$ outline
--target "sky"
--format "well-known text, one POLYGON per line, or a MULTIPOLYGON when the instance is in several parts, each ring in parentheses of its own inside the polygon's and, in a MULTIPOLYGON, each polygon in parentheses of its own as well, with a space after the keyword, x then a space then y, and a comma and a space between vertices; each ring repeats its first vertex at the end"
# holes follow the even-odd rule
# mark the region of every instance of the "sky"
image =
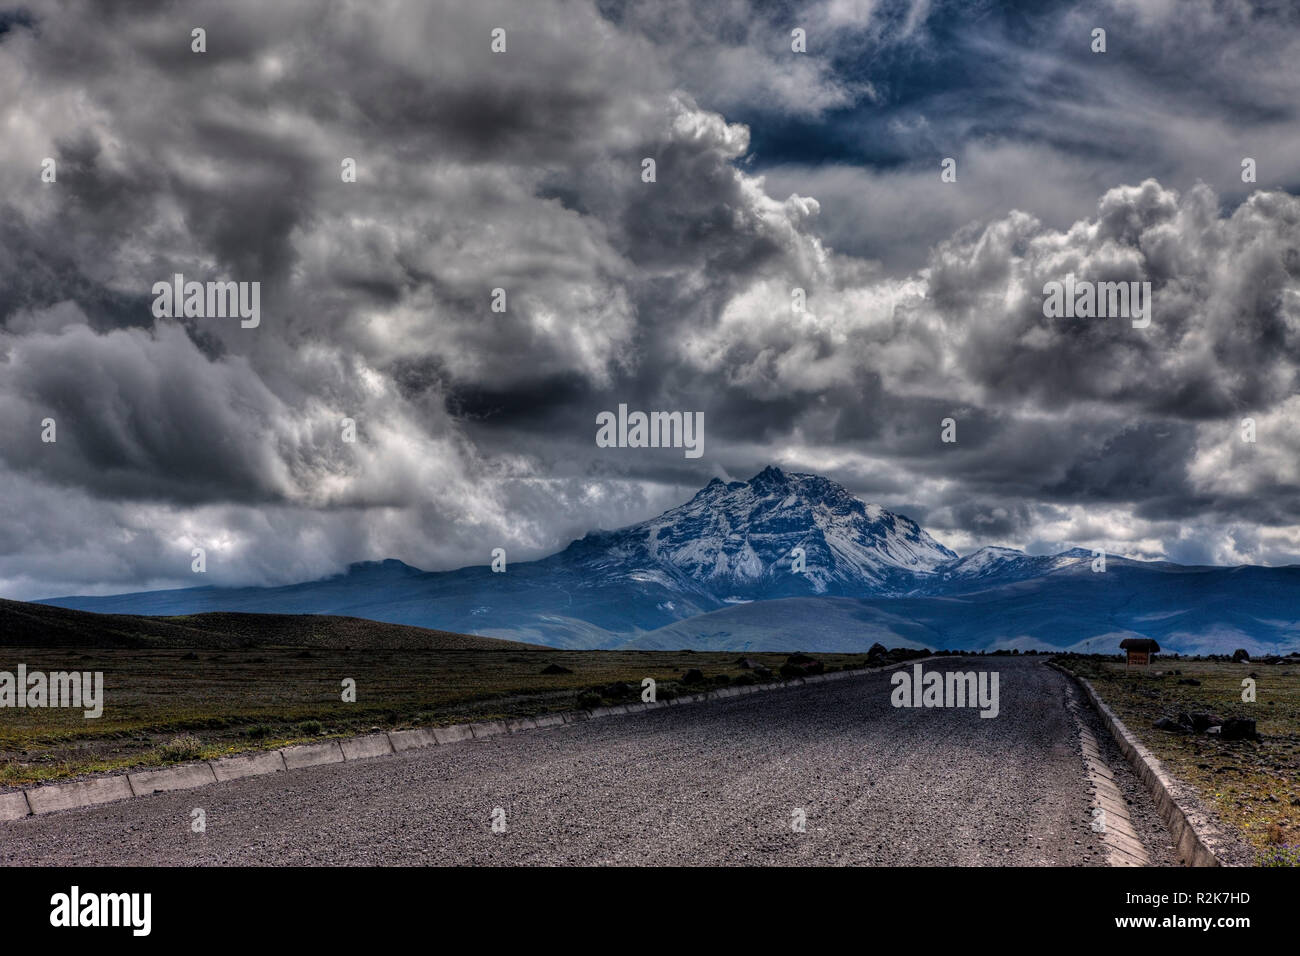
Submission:
POLYGON ((1300 9, 1287 2, 1128 0, 1092 4, 850 0, 795 2, 648 0, 94 3, 51 0, 0 11, 0 596, 22 599, 193 585, 192 548, 206 549, 206 584, 284 584, 334 574, 354 561, 396 558, 432 571, 488 562, 495 546, 519 561, 550 554, 592 529, 626 526, 680 503, 713 478, 745 480, 768 465, 831 477, 865 500, 911 516, 954 551, 999 544, 1043 554, 1080 546, 1139 558, 1226 565, 1300 563, 1300 9), (1152 322, 1045 316, 1043 286, 1066 277, 1152 283, 1152 322), (596 416, 618 408, 704 413, 704 449, 597 447, 596 416), (260 319, 156 316, 154 285, 180 272, 188 281, 260 282, 260 319))

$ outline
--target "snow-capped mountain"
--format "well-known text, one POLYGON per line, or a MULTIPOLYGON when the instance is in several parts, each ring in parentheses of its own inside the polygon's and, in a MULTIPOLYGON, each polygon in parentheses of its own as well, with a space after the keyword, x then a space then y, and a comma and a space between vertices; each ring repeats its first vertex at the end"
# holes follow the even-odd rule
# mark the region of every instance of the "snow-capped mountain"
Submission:
POLYGON ((1003 585, 1081 566, 1090 571, 1094 553, 1078 548, 1052 555, 1030 555, 1017 549, 999 546, 986 546, 962 557, 947 561, 934 567, 932 575, 916 578, 916 594, 957 593, 992 586, 1003 585))
POLYGON ((1115 646, 1121 637, 1153 636, 1167 649, 1275 652, 1300 646, 1300 568, 1189 567, 1108 557, 1105 574, 1092 571, 1093 553, 1080 549, 1040 557, 1004 547, 986 547, 960 558, 906 517, 866 504, 827 478, 769 467, 746 482, 714 480, 679 507, 628 528, 590 533, 548 558, 510 564, 504 574, 479 566, 429 573, 395 560, 357 564, 331 578, 276 588, 196 588, 96 597, 54 598, 42 603, 90 611, 142 614, 184 614, 214 611, 338 614, 567 647, 660 647, 864 650, 877 640, 889 645, 965 648, 1115 646))
POLYGON ((602 574, 621 567, 624 574, 652 576, 666 584, 688 578, 692 587, 721 599, 753 599, 812 594, 858 595, 903 592, 913 586, 913 574, 929 572, 958 557, 908 518, 862 502, 837 483, 816 475, 789 473, 770 466, 747 482, 713 480, 688 502, 653 519, 618 531, 593 533, 569 548, 573 552, 595 547, 611 559, 602 574))

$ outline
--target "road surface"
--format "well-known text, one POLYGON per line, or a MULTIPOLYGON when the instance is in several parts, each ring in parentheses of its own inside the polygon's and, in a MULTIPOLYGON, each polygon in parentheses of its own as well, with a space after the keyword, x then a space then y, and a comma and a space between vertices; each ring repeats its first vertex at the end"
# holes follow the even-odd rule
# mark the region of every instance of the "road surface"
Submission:
MULTIPOLYGON (((896 709, 890 705, 891 672, 441 746, 371 760, 305 769, 0 824, 0 864, 194 865, 680 864, 1105 865, 1105 848, 1091 826, 1089 792, 1073 719, 1065 707, 1066 679, 1034 657, 987 657, 928 661, 926 670, 997 670, 1001 713, 990 720, 971 708, 896 709), (204 810, 207 832, 192 832, 192 810, 204 810), (495 809, 504 810, 505 833, 492 831, 495 809), (805 832, 794 830, 801 810, 805 832)), ((1133 822, 1155 864, 1173 862, 1169 840, 1148 799, 1098 727, 1097 735, 1132 807, 1133 822)))

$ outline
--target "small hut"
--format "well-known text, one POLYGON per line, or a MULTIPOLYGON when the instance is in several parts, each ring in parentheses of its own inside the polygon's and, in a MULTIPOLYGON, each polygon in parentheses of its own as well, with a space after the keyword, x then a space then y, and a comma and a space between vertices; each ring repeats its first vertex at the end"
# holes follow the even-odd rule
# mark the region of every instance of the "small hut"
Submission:
POLYGON ((1147 638, 1127 638, 1121 641, 1120 647, 1127 652, 1126 666, 1145 666, 1149 665, 1153 657, 1160 649, 1158 644, 1155 640, 1147 638))

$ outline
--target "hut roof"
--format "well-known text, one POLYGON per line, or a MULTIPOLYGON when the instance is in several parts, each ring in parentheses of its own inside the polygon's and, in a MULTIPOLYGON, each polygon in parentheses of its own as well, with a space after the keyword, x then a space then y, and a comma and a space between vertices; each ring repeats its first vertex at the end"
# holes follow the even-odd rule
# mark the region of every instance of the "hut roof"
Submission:
POLYGON ((1155 640, 1147 638, 1126 638, 1120 642, 1120 649, 1153 652, 1159 652, 1160 649, 1158 644, 1155 640))

